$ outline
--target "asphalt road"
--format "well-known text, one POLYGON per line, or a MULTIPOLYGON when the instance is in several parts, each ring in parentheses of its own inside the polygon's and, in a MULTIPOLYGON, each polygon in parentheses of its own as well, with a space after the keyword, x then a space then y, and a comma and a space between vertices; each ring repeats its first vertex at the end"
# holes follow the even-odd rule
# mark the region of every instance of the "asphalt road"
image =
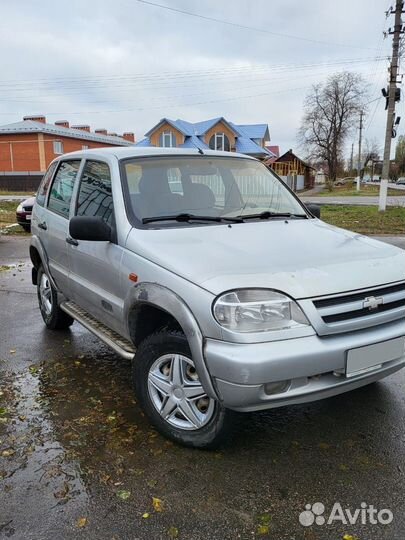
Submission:
MULTIPOLYGON (((300 196, 300 199, 305 203, 312 203, 324 205, 334 205, 369 206, 377 206, 379 201, 378 197, 370 196, 343 196, 339 197, 338 195, 327 197, 329 196, 322 196, 310 195, 308 196, 300 196)), ((397 197, 393 196, 389 196, 387 199, 387 206, 394 206, 405 207, 405 196, 401 196, 397 197)))
POLYGON ((30 268, 27 258, 27 237, 2 237, 0 241, 0 265, 17 265, 0 271, 0 537, 18 540, 89 539, 102 540, 169 539, 224 540, 264 538, 282 540, 339 540, 346 534, 364 540, 402 540, 405 536, 405 423, 404 372, 400 372, 377 384, 337 397, 303 406, 295 406, 268 412, 236 416, 234 433, 220 450, 213 452, 193 451, 170 444, 151 429, 134 400, 130 380, 130 364, 118 357, 77 324, 65 332, 52 332, 45 329, 38 311, 35 291, 30 282, 30 268), (305 504, 324 503, 327 517, 336 502, 354 511, 364 502, 380 509, 391 509, 394 517, 391 524, 344 524, 340 521, 322 525, 302 526, 298 518, 305 504))
POLYGON ((17 201, 24 200, 29 197, 26 195, 0 195, 0 201, 17 201))

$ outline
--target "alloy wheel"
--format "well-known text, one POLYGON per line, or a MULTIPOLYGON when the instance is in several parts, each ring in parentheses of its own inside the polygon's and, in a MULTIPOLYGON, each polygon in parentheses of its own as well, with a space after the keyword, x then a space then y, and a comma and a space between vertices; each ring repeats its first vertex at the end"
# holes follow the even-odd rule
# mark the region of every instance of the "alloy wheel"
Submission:
POLYGON ((43 273, 40 280, 39 289, 41 304, 45 312, 48 316, 52 313, 52 309, 53 305, 52 300, 52 291, 50 282, 48 276, 44 273, 43 273))

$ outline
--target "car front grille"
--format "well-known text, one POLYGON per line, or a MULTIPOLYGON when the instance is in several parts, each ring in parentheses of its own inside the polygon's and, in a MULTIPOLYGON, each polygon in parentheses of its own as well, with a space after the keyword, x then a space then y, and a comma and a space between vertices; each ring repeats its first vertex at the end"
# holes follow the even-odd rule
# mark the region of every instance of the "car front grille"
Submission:
POLYGON ((360 329, 397 320, 403 318, 405 323, 405 282, 392 284, 348 293, 344 294, 312 299, 312 306, 306 304, 312 315, 311 319, 314 319, 314 324, 320 334, 327 334, 360 329))

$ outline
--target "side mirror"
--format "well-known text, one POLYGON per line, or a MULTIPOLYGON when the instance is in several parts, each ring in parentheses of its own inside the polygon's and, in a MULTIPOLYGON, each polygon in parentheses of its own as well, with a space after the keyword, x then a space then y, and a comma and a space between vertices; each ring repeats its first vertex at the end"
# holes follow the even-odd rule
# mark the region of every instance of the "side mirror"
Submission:
POLYGON ((319 205, 311 203, 307 203, 306 206, 307 210, 315 217, 320 218, 321 216, 321 208, 319 205))
POLYGON ((112 237, 112 229, 101 217, 75 216, 71 218, 69 225, 69 233, 72 238, 77 240, 94 241, 111 241, 112 237))

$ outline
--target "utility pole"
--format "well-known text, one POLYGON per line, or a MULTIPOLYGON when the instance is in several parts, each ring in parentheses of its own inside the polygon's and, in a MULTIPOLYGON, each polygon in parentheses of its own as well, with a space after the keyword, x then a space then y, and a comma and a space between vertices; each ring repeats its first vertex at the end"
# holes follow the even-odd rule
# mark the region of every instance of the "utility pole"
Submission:
POLYGON ((357 191, 360 191, 360 184, 361 166, 362 158, 361 160, 362 140, 363 120, 364 111, 360 111, 359 133, 358 154, 358 164, 357 168, 358 172, 357 179, 357 191))
POLYGON ((354 147, 354 143, 352 143, 351 148, 350 165, 350 170, 349 175, 351 175, 353 171, 353 159, 354 147))
POLYGON ((388 106, 383 160, 382 175, 380 187, 379 202, 379 211, 385 211, 386 207, 388 185, 390 164, 391 144, 393 133, 395 117, 395 106, 399 58, 399 53, 400 37, 402 33, 402 12, 404 3, 403 0, 396 0, 395 10, 390 9, 389 14, 395 14, 394 30, 390 29, 388 33, 393 35, 393 42, 391 63, 389 71, 388 106))

